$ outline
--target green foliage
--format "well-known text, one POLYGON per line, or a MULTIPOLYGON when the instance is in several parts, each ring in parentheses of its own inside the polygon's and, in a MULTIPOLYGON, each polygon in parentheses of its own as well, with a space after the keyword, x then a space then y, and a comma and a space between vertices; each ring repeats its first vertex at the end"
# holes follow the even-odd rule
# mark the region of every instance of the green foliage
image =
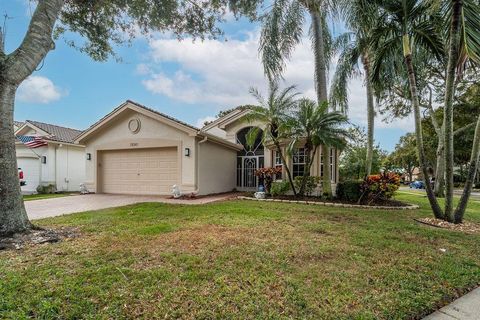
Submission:
POLYGON ((227 10, 233 11, 236 16, 245 15, 252 19, 256 18, 256 10, 263 1, 241 0, 197 0, 193 1, 179 0, 164 0, 152 2, 151 0, 92 0, 90 1, 69 1, 65 4, 55 31, 55 38, 63 37, 67 44, 88 54, 95 60, 102 61, 106 60, 111 56, 115 56, 114 49, 117 45, 129 42, 140 34, 147 35, 153 32, 162 32, 169 31, 180 39, 188 35, 194 38, 214 38, 224 35, 218 25, 224 18, 227 10), (73 40, 72 33, 78 34, 83 37, 81 41, 73 40))
POLYGON ((56 192, 56 187, 54 184, 51 184, 47 185, 39 185, 36 190, 38 194, 52 194, 56 192))
MULTIPOLYGON (((406 174, 410 176, 413 174, 413 170, 417 167, 419 167, 419 163, 417 155, 416 137, 414 133, 408 133, 400 138, 400 140, 395 149, 393 153, 388 156, 388 161, 390 166, 394 166, 402 168, 406 174)), ((430 140, 435 140, 434 138, 430 140)))
POLYGON ((266 193, 269 194, 271 191, 271 186, 273 181, 277 174, 281 172, 281 167, 268 167, 264 168, 261 168, 255 171, 255 176, 259 177, 261 183, 263 183, 265 188, 266 193))
POLYGON ((321 178, 317 176, 309 176, 304 178, 303 176, 298 176, 294 178, 294 183, 297 190, 300 190, 301 187, 304 180, 305 180, 304 191, 304 195, 311 196, 319 184, 321 180, 321 178))
POLYGON ((348 180, 340 182, 337 185, 336 194, 336 198, 347 201, 352 202, 358 202, 362 194, 361 189, 363 182, 362 180, 348 180))
POLYGON ((391 199, 400 186, 400 178, 397 174, 389 172, 385 172, 377 175, 371 175, 365 178, 361 186, 361 191, 362 195, 358 202, 365 203, 369 205, 379 200, 391 199))
MULTIPOLYGON (((354 126, 348 129, 348 142, 347 146, 341 154, 339 162, 339 175, 341 180, 352 180, 363 179, 366 174, 367 135, 363 129, 357 126, 354 126)), ((386 151, 382 150, 377 144, 373 150, 372 173, 378 173, 382 167, 382 165, 387 155, 386 151)))
POLYGON ((286 194, 291 190, 291 186, 289 182, 287 181, 274 181, 271 186, 271 188, 270 192, 273 197, 282 196, 286 194))

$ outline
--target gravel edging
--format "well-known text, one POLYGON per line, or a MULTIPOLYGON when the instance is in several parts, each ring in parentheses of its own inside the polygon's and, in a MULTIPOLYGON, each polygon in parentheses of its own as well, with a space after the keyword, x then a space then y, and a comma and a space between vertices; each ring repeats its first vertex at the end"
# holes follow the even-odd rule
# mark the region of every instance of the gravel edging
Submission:
POLYGON ((241 200, 261 201, 268 202, 275 202, 290 203, 301 204, 316 205, 330 207, 356 208, 363 209, 389 210, 415 210, 421 208, 417 205, 399 206, 373 206, 363 205, 349 204, 326 202, 309 201, 301 200, 294 200, 272 199, 258 199, 251 197, 241 196, 236 197, 241 200))

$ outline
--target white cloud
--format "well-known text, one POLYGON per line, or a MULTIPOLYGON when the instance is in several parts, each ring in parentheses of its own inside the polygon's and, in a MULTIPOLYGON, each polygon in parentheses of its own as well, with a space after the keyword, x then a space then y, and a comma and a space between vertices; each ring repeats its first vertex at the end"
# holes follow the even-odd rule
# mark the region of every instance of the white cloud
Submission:
POLYGON ((49 79, 45 77, 39 76, 30 76, 19 87, 17 96, 19 101, 32 103, 47 104, 59 100, 63 95, 60 88, 54 85, 54 83, 49 79))
MULTIPOLYGON (((258 51, 259 32, 248 33, 245 40, 232 40, 228 41, 214 40, 197 41, 193 42, 189 39, 180 42, 175 39, 164 37, 157 38, 150 41, 151 58, 153 62, 148 65, 149 74, 145 73, 146 78, 142 82, 146 89, 155 94, 163 95, 175 100, 191 104, 211 104, 215 111, 243 104, 254 103, 254 99, 248 92, 250 87, 255 87, 265 93, 266 83, 258 51), (168 73, 164 67, 167 63, 172 63, 178 67, 175 72, 168 73), (157 68, 163 70, 155 72, 157 68)), ((302 95, 315 99, 315 94, 313 78, 314 63, 309 39, 305 38, 294 52, 289 62, 284 77, 288 85, 295 84, 302 95)), ((362 125, 366 125, 366 103, 365 90, 362 79, 355 79, 350 85, 349 115, 352 122, 362 125)), ((413 124, 409 119, 384 124, 377 117, 377 127, 394 127, 408 130, 412 128, 413 124)), ((142 69, 148 68, 146 64, 142 69)))
POLYGON ((201 118, 197 120, 195 126, 198 128, 202 128, 204 126, 205 122, 210 122, 216 120, 216 117, 212 116, 208 116, 201 118))

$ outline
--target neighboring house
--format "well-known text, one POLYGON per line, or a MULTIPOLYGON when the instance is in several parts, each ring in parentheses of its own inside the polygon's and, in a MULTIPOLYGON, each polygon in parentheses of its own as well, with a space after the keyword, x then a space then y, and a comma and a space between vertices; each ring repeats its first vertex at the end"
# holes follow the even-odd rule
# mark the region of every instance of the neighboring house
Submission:
POLYGON ((14 131, 15 131, 22 126, 23 126, 24 123, 19 121, 14 121, 14 131))
POLYGON ((15 133, 17 139, 16 144, 17 163, 19 168, 23 169, 26 185, 22 187, 22 191, 26 193, 31 193, 36 192, 38 185, 55 185, 57 191, 79 191, 81 183, 85 182, 85 147, 74 143, 75 138, 83 131, 35 121, 28 120, 23 123, 18 123, 15 133))
MULTIPOLYGON (((246 136, 253 126, 263 130, 265 126, 260 122, 254 122, 252 123, 245 121, 245 115, 249 113, 249 108, 238 108, 208 124, 201 129, 204 131, 213 134, 235 143, 242 145, 242 150, 237 153, 236 166, 236 189, 243 191, 249 191, 255 189, 259 182, 254 172, 259 168, 264 167, 283 167, 282 162, 273 145, 263 145, 260 136, 253 146, 247 146, 246 141, 246 136)), ((293 177, 302 176, 304 171, 306 158, 304 149, 301 145, 294 149, 292 156, 287 156, 286 160, 293 177)), ((332 148, 329 153, 331 168, 331 177, 332 187, 334 191, 339 178, 338 171, 338 160, 340 154, 338 150, 332 148)), ((310 174, 313 176, 323 176, 323 158, 320 147, 313 162, 310 174)), ((286 174, 284 169, 281 174, 276 179, 286 179, 286 174)), ((285 149, 288 142, 287 140, 283 145, 282 153, 287 154, 285 149)))
MULTIPOLYGON (((261 123, 249 124, 242 120, 247 111, 235 110, 201 129, 199 129, 164 114, 128 100, 82 133, 75 139, 76 143, 86 146, 86 185, 90 192, 103 193, 165 195, 171 194, 172 186, 177 185, 183 194, 194 193, 202 195, 230 191, 234 189, 245 190, 256 190, 259 181, 254 174, 256 169, 265 166, 282 166, 274 152, 262 145, 259 138, 252 148, 246 147, 245 136, 252 125, 262 127, 261 123)), ((298 148, 289 162, 294 174, 298 175, 303 171, 304 161, 303 148, 298 148)), ((333 149, 330 155, 333 163, 332 182, 336 182, 338 178, 338 170, 337 165, 338 153, 333 149)), ((317 157, 311 174, 321 175, 321 157, 317 157)))

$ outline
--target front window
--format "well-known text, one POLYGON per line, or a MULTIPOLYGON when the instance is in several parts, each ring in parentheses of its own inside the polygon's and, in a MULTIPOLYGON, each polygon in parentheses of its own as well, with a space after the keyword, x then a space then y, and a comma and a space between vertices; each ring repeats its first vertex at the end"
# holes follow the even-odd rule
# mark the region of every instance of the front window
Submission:
POLYGON ((280 172, 276 174, 275 180, 280 180, 282 179, 283 165, 283 164, 280 153, 278 151, 274 151, 274 164, 275 168, 278 168, 282 170, 280 172))
POLYGON ((307 157, 305 152, 305 148, 296 148, 294 152, 292 158, 293 168, 292 172, 293 178, 297 177, 298 176, 303 176, 305 169, 306 163, 306 159, 307 157))

